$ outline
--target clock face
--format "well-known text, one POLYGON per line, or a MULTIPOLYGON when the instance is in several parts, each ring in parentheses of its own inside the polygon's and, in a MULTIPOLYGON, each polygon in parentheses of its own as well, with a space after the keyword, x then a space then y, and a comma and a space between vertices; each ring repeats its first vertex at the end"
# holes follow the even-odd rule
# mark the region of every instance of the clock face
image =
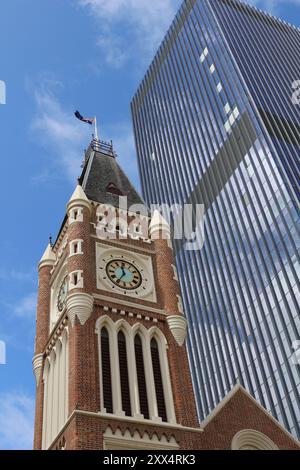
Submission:
POLYGON ((113 259, 107 263, 106 268, 106 272, 109 279, 117 286, 123 289, 129 290, 133 290, 137 289, 141 286, 142 282, 142 276, 140 272, 135 265, 123 259, 113 259))
POLYGON ((66 299, 68 291, 68 277, 65 277, 60 287, 58 295, 58 299, 57 304, 59 312, 62 312, 64 308, 66 303, 66 299))

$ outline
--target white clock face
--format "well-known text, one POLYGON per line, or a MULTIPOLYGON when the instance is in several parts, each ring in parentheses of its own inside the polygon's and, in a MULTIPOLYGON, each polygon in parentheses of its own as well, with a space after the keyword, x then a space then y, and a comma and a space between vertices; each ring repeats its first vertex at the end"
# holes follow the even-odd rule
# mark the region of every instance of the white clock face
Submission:
POLYGON ((129 250, 109 246, 98 242, 96 248, 96 255, 97 259, 96 263, 97 275, 97 289, 123 295, 127 297, 143 299, 153 302, 157 300, 156 295, 151 255, 129 250))
POLYGON ((142 282, 142 275, 139 269, 132 263, 125 260, 126 259, 113 259, 108 262, 106 266, 106 273, 111 282, 117 286, 124 289, 129 290, 133 290, 137 289, 141 286, 142 282))
POLYGON ((61 312, 63 311, 66 303, 66 299, 68 291, 68 279, 69 278, 65 277, 60 287, 58 294, 58 298, 57 303, 58 311, 61 312))
POLYGON ((135 260, 123 255, 116 256, 111 254, 111 255, 101 258, 98 268, 98 279, 109 288, 125 295, 133 295, 137 296, 145 292, 149 283, 148 277, 145 271, 135 260))

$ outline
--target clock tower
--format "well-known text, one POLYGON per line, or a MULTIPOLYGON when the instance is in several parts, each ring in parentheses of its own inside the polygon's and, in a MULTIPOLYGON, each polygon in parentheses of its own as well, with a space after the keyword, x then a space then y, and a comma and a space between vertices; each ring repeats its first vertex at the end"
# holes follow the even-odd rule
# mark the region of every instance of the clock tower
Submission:
POLYGON ((239 449, 299 449, 299 444, 239 385, 235 386, 199 427, 185 343, 186 335, 186 323, 183 313, 179 286, 170 237, 170 227, 157 210, 152 215, 118 164, 112 145, 94 140, 86 152, 82 174, 66 208, 66 214, 54 245, 49 244, 39 264, 39 280, 35 348, 33 366, 37 385, 34 449, 107 450, 147 449, 152 450, 239 449))
POLYGON ((199 429, 185 344, 186 322, 183 315, 176 268, 173 257, 169 226, 157 211, 151 216, 140 197, 119 166, 112 145, 94 140, 86 152, 83 170, 77 186, 67 205, 66 215, 54 245, 48 246, 39 264, 39 283, 35 353, 33 362, 37 385, 35 432, 35 449, 192 449, 202 431, 199 429))

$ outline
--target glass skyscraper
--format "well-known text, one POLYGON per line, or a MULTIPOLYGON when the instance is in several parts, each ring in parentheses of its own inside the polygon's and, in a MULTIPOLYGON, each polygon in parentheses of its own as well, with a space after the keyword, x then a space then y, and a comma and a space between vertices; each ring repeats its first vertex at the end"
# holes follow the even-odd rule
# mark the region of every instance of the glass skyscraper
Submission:
POLYGON ((132 112, 143 194, 147 204, 205 203, 205 240, 203 248, 197 251, 188 251, 179 246, 176 254, 185 310, 189 325, 189 354, 200 419, 205 418, 238 380, 279 421, 296 436, 300 437, 300 366, 295 359, 295 349, 300 339, 299 257, 300 245, 299 229, 300 107, 292 98, 294 81, 300 80, 300 29, 235 0, 186 0, 182 5, 132 101, 132 112))

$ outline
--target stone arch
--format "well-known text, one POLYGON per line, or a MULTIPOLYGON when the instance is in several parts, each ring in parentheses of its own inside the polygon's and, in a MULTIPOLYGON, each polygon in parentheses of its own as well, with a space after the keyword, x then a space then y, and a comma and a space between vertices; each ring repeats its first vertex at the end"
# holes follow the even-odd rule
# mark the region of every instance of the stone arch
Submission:
POLYGON ((262 433, 256 430, 250 429, 245 429, 240 431, 233 437, 231 445, 231 450, 278 450, 277 446, 269 437, 262 433))

